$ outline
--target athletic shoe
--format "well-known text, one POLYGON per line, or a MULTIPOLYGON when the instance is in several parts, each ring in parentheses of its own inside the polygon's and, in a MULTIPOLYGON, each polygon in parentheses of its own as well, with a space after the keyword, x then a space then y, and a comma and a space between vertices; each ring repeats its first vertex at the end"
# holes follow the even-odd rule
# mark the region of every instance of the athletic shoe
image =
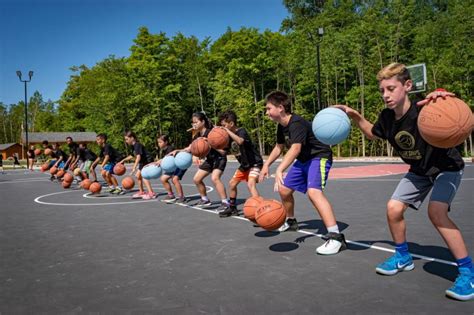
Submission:
POLYGON ((120 195, 124 194, 124 191, 119 187, 117 187, 110 193, 120 195))
POLYGON ((147 200, 153 199, 157 197, 158 196, 154 193, 150 192, 148 193, 146 193, 142 198, 142 199, 147 200))
POLYGON ((293 231, 298 231, 298 224, 296 219, 294 218, 288 218, 283 225, 278 228, 277 230, 278 232, 293 231))
POLYGON ((113 187, 109 187, 109 188, 105 190, 105 192, 112 193, 113 193, 113 192, 116 188, 113 187))
POLYGON ((376 267, 376 272, 383 275, 394 275, 402 271, 410 271, 414 269, 414 265, 411 254, 406 255, 402 256, 399 252, 395 252, 395 254, 390 257, 376 267))
POLYGON ((161 200, 163 202, 170 203, 175 201, 176 199, 175 195, 169 195, 169 194, 161 200))
POLYGON ((139 192, 135 193, 133 196, 132 194, 132 199, 142 199, 145 194, 146 196, 146 193, 144 192, 139 192))
POLYGON ((322 255, 331 255, 336 254, 343 250, 347 248, 347 243, 346 243, 344 235, 342 233, 338 233, 330 232, 322 238, 327 240, 326 241, 323 245, 319 246, 316 250, 316 253, 322 255))
POLYGON ((202 208, 211 206, 212 204, 213 203, 209 200, 206 200, 200 199, 199 202, 197 202, 194 206, 202 208))
POLYGON ((239 213, 237 208, 235 207, 237 206, 231 206, 233 205, 227 206, 226 204, 226 208, 218 212, 219 216, 221 217, 238 216, 239 213))
POLYGON ((446 295, 457 300, 466 301, 474 298, 474 274, 467 268, 459 268, 459 274, 455 281, 454 285, 452 287, 445 291, 446 295))
POLYGON ((187 203, 188 201, 188 199, 187 198, 183 196, 184 197, 177 197, 173 200, 168 203, 187 203))

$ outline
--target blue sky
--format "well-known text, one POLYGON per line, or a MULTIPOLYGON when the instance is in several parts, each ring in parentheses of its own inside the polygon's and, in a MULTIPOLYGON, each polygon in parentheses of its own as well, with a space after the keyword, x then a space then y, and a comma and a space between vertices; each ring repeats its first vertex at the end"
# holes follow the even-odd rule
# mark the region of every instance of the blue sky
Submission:
POLYGON ((64 89, 71 74, 70 67, 83 64, 91 66, 110 55, 121 56, 128 56, 130 47, 141 26, 147 26, 151 33, 165 32, 170 38, 179 31, 188 36, 194 35, 200 39, 210 36, 214 40, 224 33, 229 26, 235 31, 243 26, 278 31, 282 21, 288 14, 281 0, 122 0, 0 0, 0 102, 8 105, 24 100, 24 87, 16 75, 16 70, 21 70, 25 79, 29 70, 35 71, 32 80, 28 85, 28 96, 37 90, 43 95, 44 100, 58 100, 64 89))

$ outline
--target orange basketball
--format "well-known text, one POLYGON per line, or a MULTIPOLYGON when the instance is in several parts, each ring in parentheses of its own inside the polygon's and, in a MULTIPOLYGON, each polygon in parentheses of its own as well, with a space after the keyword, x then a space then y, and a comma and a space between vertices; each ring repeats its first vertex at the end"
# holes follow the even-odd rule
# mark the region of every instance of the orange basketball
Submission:
POLYGON ((255 217, 257 224, 266 230, 271 231, 276 229, 283 225, 285 221, 286 217, 286 211, 282 204, 278 201, 274 200, 264 200, 256 211, 255 217))
POLYGON ((72 183, 73 179, 73 176, 68 172, 66 172, 63 177, 63 181, 67 182, 72 183))
POLYGON ((69 188, 70 188, 72 182, 64 181, 62 183, 62 187, 66 189, 69 188))
POLYGON ((92 182, 90 182, 92 181, 88 179, 84 179, 81 183, 81 187, 84 189, 88 190, 90 187, 92 182))
POLYGON ((129 190, 133 188, 135 184, 134 179, 130 176, 126 176, 126 177, 122 179, 122 187, 127 190, 129 190))
POLYGON ((203 137, 198 138, 192 142, 191 147, 191 154, 197 157, 202 158, 206 157, 209 152, 211 148, 207 139, 203 137))
POLYGON ((119 163, 115 165, 113 169, 114 174, 119 175, 117 176, 121 176, 124 175, 126 171, 126 168, 123 163, 119 163))
POLYGON ((472 132, 474 124, 474 118, 471 110, 468 105, 458 98, 452 97, 446 97, 446 99, 437 98, 435 102, 431 101, 423 107, 418 116, 418 127, 420 134, 425 141, 433 146, 441 148, 452 148, 464 142, 472 132))
POLYGON ((51 170, 49 170, 51 175, 53 175, 57 173, 58 172, 58 168, 54 166, 49 169, 51 170))
POLYGON ((259 196, 255 197, 250 197, 245 203, 243 207, 243 211, 245 218, 255 222, 255 213, 256 211, 260 206, 264 200, 264 198, 263 198, 259 196))
POLYGON ((49 167, 49 163, 47 162, 43 164, 42 164, 41 168, 41 172, 43 172, 47 171, 49 167))
POLYGON ((64 176, 65 172, 65 171, 61 169, 59 170, 58 170, 56 174, 57 178, 62 178, 64 176))
POLYGON ((217 149, 223 149, 227 147, 229 143, 229 136, 226 130, 220 127, 214 127, 209 133, 207 138, 209 143, 212 148, 217 149))
POLYGON ((97 194, 101 192, 102 187, 100 183, 96 182, 95 182, 91 184, 90 183, 89 191, 93 194, 97 194))
POLYGON ((42 152, 42 150, 40 149, 35 149, 34 152, 35 155, 40 155, 42 152))
POLYGON ((53 151, 49 148, 47 148, 44 150, 44 154, 46 155, 50 155, 52 152, 53 151))

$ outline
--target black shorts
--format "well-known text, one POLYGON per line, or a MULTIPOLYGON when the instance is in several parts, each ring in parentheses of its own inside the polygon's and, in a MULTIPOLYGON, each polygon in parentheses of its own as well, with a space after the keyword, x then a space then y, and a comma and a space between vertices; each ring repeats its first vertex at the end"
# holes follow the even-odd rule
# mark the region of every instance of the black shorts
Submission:
POLYGON ((221 156, 219 157, 215 157, 211 159, 206 159, 199 167, 199 169, 203 170, 210 173, 214 170, 217 169, 221 170, 223 172, 225 169, 227 162, 227 157, 225 156, 221 156))

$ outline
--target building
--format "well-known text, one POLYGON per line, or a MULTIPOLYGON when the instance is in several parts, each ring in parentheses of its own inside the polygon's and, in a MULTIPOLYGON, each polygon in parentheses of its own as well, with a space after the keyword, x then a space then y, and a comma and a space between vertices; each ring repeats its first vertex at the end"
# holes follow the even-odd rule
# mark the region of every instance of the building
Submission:
POLYGON ((20 158, 22 157, 22 145, 17 143, 8 143, 6 144, 0 144, 0 154, 2 154, 3 158, 3 160, 7 160, 6 159, 13 156, 13 154, 17 153, 20 158))

